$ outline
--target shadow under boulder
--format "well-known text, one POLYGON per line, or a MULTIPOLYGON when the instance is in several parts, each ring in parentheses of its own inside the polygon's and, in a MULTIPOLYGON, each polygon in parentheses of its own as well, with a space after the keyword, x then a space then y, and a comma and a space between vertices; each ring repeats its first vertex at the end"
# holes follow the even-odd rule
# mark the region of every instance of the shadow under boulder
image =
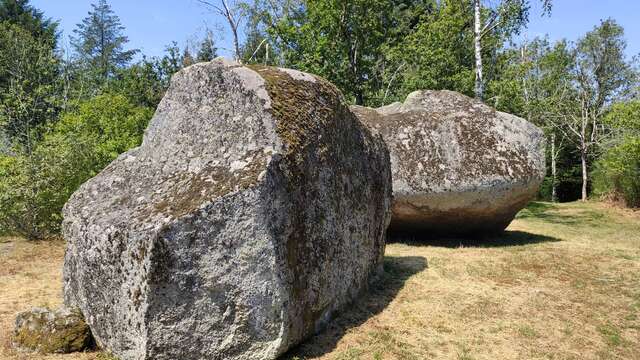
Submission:
POLYGON ((374 316, 382 312, 395 299, 397 295, 404 287, 407 280, 428 268, 427 258, 417 256, 400 257, 390 256, 385 256, 384 263, 384 273, 380 279, 371 286, 370 290, 339 314, 336 319, 332 322, 321 332, 282 356, 279 360, 303 359, 313 357, 318 357, 333 351, 338 343, 350 329, 361 325, 374 316))

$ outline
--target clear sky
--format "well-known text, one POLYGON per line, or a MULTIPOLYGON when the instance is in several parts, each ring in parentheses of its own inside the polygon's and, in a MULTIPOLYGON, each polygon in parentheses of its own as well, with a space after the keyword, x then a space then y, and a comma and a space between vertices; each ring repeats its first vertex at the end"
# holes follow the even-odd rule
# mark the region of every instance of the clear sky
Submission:
MULTIPOLYGON (((144 54, 151 56, 161 55, 166 45, 173 41, 177 41, 182 45, 203 35, 208 27, 218 34, 224 34, 225 24, 222 19, 202 6, 195 0, 108 0, 126 28, 126 35, 130 38, 130 47, 141 49, 144 54)), ((640 0, 554 0, 554 8, 551 17, 540 17, 538 6, 534 6, 531 16, 531 22, 525 34, 529 38, 549 33, 551 41, 563 38, 575 40, 599 23, 601 19, 614 18, 625 28, 629 46, 627 52, 629 56, 640 54, 640 0)), ((47 16, 60 20, 65 40, 70 35, 75 27, 87 14, 90 9, 91 0, 32 0, 32 4, 45 12, 47 16)), ((229 55, 230 40, 227 36, 218 40, 221 55, 229 55)))

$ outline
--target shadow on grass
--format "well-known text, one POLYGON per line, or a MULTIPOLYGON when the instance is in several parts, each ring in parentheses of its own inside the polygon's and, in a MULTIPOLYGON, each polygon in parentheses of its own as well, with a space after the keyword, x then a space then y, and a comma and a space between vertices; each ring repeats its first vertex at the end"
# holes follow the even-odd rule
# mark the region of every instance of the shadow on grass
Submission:
POLYGON ((401 235, 388 234, 387 243, 402 243, 414 246, 433 246, 450 248, 467 247, 490 248, 519 246, 562 241, 554 237, 520 231, 505 231, 499 234, 476 237, 443 237, 423 236, 414 234, 410 235, 405 234, 401 235))
POLYGON ((372 285, 367 293, 344 310, 321 332, 283 355, 279 360, 298 359, 304 359, 310 357, 316 357, 332 352, 340 340, 349 330, 362 324, 385 309, 396 296, 409 278, 427 268, 427 260, 423 257, 401 257, 385 256, 384 263, 384 273, 380 279, 372 285))

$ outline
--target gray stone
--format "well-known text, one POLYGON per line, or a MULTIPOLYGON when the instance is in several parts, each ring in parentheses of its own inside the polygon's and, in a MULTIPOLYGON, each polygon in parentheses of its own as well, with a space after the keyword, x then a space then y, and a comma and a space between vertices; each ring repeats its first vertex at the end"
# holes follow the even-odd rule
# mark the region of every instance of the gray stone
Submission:
POLYGON ((54 311, 43 308, 34 308, 32 310, 20 313, 16 316, 16 325, 14 333, 14 346, 22 350, 39 352, 44 354, 55 353, 67 353, 83 351, 92 345, 92 339, 90 330, 79 311, 74 311, 64 308, 54 311))
POLYGON ((121 359, 273 359, 324 326, 334 314, 366 290, 369 281, 380 273, 384 251, 384 233, 390 219, 391 195, 391 175, 388 151, 381 137, 372 135, 352 114, 334 85, 313 75, 269 67, 243 67, 222 59, 189 67, 176 74, 146 132, 141 146, 124 154, 78 190, 64 208, 63 230, 67 245, 64 270, 65 303, 81 308, 98 343, 121 359))
POLYGON ((388 146, 391 155, 394 199, 390 232, 405 232, 426 235, 440 235, 483 234, 499 232, 505 229, 515 216, 535 195, 545 175, 544 133, 532 124, 518 117, 497 111, 473 99, 451 91, 421 91, 410 94, 404 103, 397 103, 377 109, 358 107, 351 108, 373 132, 382 135, 388 146))

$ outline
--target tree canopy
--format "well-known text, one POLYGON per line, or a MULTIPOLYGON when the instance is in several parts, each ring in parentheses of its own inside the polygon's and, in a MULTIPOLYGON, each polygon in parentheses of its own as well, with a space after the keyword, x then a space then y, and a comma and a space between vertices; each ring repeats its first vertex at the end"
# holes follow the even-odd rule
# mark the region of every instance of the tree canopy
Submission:
POLYGON ((121 24, 119 17, 115 14, 106 0, 99 0, 97 4, 91 4, 92 9, 74 31, 76 36, 72 38, 72 45, 79 58, 83 62, 102 79, 105 80, 114 75, 117 69, 125 66, 130 63, 134 56, 140 51, 136 49, 124 49, 129 40, 124 34, 125 29, 121 24))

